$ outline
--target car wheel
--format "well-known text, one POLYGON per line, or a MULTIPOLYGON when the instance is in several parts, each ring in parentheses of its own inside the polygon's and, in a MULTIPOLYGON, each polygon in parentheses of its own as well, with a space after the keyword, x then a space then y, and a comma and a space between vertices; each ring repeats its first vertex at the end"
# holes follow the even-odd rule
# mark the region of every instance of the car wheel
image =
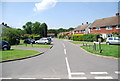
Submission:
POLYGON ((107 41, 107 45, 110 45, 109 41, 108 43, 107 41))
POLYGON ((3 48, 4 51, 9 49, 6 47, 3 48))
POLYGON ((46 45, 48 43, 45 42, 44 44, 46 45))

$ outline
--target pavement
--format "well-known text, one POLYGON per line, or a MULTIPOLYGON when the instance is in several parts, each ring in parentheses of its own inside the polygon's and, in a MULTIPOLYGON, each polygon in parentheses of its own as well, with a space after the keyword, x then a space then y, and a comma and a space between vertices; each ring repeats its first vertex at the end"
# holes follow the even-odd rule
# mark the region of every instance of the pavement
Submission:
POLYGON ((118 79, 118 76, 120 73, 118 70, 118 60, 116 59, 106 58, 93 55, 92 55, 87 52, 86 52, 73 44, 63 40, 55 39, 53 40, 54 44, 53 48, 43 54, 39 56, 27 59, 15 61, 10 62, 2 63, 2 78, 7 79, 118 79))

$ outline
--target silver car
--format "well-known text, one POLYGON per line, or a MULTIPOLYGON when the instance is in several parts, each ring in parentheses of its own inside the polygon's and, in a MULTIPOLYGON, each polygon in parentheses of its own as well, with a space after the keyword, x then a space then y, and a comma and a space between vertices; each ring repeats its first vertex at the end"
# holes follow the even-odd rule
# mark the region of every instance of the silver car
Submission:
POLYGON ((106 41, 106 44, 110 44, 108 45, 113 44, 120 44, 120 37, 108 37, 106 41))
POLYGON ((47 38, 42 38, 34 42, 37 44, 51 44, 52 40, 51 42, 51 39, 47 38))

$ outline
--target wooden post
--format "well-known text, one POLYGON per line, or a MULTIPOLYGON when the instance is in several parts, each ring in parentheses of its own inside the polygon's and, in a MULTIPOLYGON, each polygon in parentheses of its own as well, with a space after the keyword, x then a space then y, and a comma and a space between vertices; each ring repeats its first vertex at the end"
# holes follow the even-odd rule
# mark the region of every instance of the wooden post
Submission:
POLYGON ((84 43, 83 41, 83 45, 84 47, 84 43))
POLYGON ((99 53, 103 52, 102 51, 101 47, 101 43, 100 41, 98 47, 99 45, 99 53))
POLYGON ((94 43, 93 48, 95 51, 96 49, 96 43, 94 43))

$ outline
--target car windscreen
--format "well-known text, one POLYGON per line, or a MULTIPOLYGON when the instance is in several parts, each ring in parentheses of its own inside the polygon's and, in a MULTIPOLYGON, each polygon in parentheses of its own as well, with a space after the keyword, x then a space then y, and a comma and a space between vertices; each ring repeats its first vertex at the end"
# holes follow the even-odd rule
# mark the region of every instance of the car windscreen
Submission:
POLYGON ((119 37, 115 37, 114 40, 120 40, 120 38, 119 37))

